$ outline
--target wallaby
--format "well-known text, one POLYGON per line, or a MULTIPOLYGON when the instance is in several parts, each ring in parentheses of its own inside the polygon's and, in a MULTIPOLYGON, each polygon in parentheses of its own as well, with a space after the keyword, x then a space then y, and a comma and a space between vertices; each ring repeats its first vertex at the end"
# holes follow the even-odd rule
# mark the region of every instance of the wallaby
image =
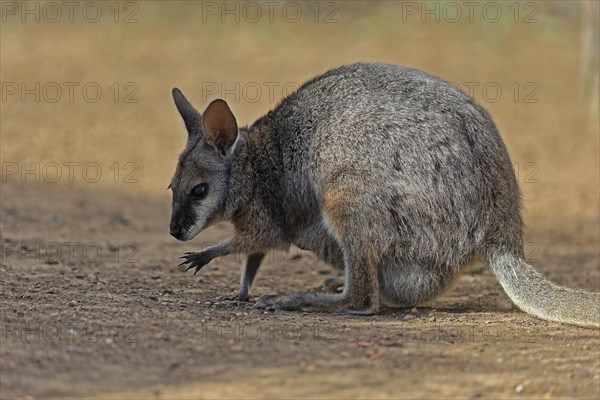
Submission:
POLYGON ((183 264, 197 272, 215 257, 236 253, 248 256, 242 268, 240 291, 233 298, 248 301, 250 286, 267 250, 288 248, 292 244, 315 253, 322 260, 344 271, 344 292, 337 294, 302 292, 260 297, 254 307, 317 312, 346 312, 362 315, 377 314, 381 304, 411 306, 423 303, 442 293, 466 264, 483 257, 515 305, 541 319, 591 327, 600 327, 600 294, 565 288, 551 283, 525 261, 520 210, 520 193, 507 150, 489 114, 469 97, 450 84, 418 70, 383 64, 355 64, 333 69, 309 81, 251 126, 240 128, 225 100, 214 100, 201 115, 176 87, 171 94, 188 131, 187 145, 179 159, 171 186, 173 194, 170 233, 179 240, 188 241, 208 226, 224 219, 233 223, 236 235, 229 240, 199 252, 185 253, 183 264))

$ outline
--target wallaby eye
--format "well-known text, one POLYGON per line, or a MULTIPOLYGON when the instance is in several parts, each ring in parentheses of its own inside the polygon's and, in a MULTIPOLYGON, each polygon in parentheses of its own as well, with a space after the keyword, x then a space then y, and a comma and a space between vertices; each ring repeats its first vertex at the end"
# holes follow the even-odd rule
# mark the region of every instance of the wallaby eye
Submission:
POLYGON ((207 195, 208 191, 208 184, 206 183, 202 183, 197 185, 192 189, 191 193, 192 197, 199 199, 203 198, 207 195))

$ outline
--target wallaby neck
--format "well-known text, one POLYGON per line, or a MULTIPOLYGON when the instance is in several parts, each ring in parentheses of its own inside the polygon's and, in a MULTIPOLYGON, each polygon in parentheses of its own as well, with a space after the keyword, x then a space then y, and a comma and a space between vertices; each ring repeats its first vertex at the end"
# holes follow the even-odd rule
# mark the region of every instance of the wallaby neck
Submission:
POLYGON ((278 169, 277 160, 278 155, 273 153, 267 133, 254 128, 248 129, 243 127, 240 131, 232 161, 229 176, 229 192, 226 210, 230 210, 232 218, 245 212, 247 208, 266 196, 275 196, 275 191, 271 192, 265 182, 272 182, 277 177, 276 170, 278 169), (263 193, 266 189, 270 193, 263 193))
POLYGON ((290 197, 289 188, 285 181, 289 178, 289 171, 285 170, 285 165, 280 137, 271 127, 255 125, 250 128, 240 130, 241 141, 235 155, 230 172, 228 201, 232 203, 227 208, 233 211, 229 214, 231 221, 236 227, 248 224, 249 219, 256 223, 256 219, 261 219, 263 223, 268 224, 278 231, 278 235, 287 239, 297 227, 295 214, 298 214, 298 205, 290 197))

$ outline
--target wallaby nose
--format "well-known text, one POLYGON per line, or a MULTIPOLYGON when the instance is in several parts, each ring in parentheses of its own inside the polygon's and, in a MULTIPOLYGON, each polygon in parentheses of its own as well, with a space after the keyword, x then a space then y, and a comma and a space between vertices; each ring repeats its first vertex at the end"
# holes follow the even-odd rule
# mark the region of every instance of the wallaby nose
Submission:
POLYGON ((180 226, 178 225, 171 225, 170 228, 170 234, 174 237, 178 239, 179 239, 180 236, 182 231, 180 226))

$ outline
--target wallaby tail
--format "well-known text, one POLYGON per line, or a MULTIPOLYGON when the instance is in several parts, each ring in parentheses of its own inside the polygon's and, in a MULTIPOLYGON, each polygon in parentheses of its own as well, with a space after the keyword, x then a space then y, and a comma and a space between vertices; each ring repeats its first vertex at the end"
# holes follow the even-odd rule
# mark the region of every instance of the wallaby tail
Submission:
POLYGON ((587 327, 600 328, 600 293, 593 293, 559 286, 547 280, 521 257, 509 251, 503 250, 494 250, 490 249, 487 253, 487 261, 492 271, 510 298, 520 309, 541 319, 587 327))

